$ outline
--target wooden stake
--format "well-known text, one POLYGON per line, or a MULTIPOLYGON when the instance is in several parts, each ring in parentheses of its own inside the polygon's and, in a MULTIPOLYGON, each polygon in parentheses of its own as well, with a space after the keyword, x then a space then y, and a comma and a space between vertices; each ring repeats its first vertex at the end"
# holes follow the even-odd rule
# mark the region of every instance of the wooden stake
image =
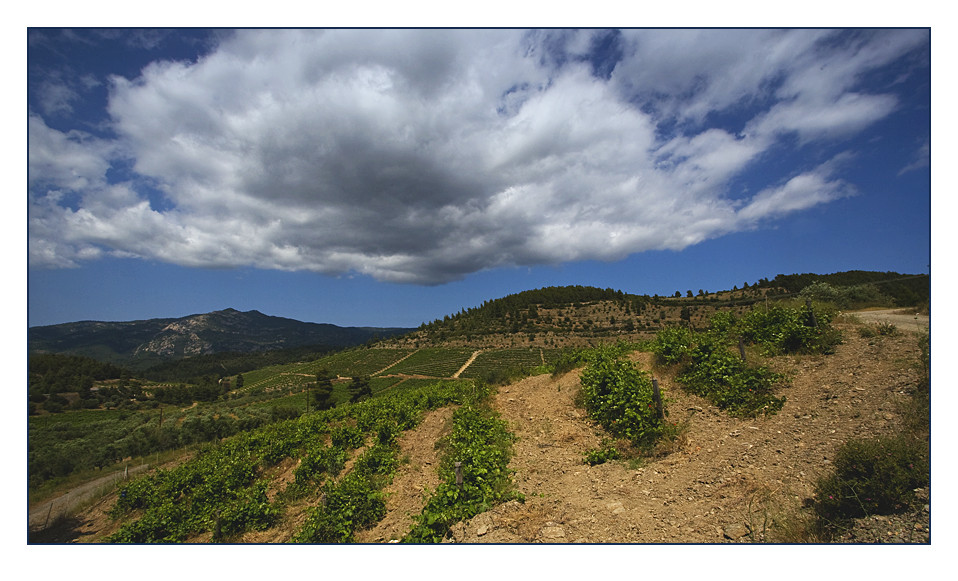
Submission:
POLYGON ((665 413, 660 391, 659 388, 657 379, 653 378, 652 380, 653 392, 653 398, 657 413, 661 419, 665 420, 665 413))
POLYGON ((740 338, 738 344, 741 359, 744 363, 746 360, 746 356, 744 342, 742 338, 740 338))
POLYGON ((817 327, 817 321, 813 310, 812 309, 812 304, 810 299, 806 299, 806 307, 808 308, 811 315, 811 319, 812 327, 817 327))
POLYGON ((463 481, 462 472, 462 463, 457 461, 455 465, 456 486, 461 490, 463 481))

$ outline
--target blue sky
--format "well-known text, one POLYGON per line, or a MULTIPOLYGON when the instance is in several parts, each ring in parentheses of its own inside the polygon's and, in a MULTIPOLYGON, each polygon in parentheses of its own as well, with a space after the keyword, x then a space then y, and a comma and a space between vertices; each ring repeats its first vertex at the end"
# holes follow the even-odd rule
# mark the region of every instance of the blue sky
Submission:
POLYGON ((508 294, 542 286, 580 284, 647 294, 724 289, 781 273, 868 270, 927 273, 930 261, 930 33, 927 29, 321 30, 36 29, 27 33, 28 169, 28 321, 31 326, 82 320, 124 320, 180 316, 230 307, 315 322, 371 326, 412 326, 508 294))

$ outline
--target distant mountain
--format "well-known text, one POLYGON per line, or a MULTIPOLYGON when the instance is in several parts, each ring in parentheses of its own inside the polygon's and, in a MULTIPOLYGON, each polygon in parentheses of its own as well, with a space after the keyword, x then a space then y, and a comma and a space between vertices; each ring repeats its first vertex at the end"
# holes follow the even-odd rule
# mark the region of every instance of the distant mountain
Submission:
POLYGON ((312 345, 319 345, 331 348, 343 348, 362 344, 375 337, 384 338, 408 333, 412 328, 340 327, 332 324, 308 323, 281 317, 269 316, 257 311, 241 312, 232 308, 178 318, 157 319, 123 322, 85 321, 30 328, 28 332, 29 351, 34 352, 67 353, 86 356, 111 363, 141 366, 146 363, 206 354, 229 352, 256 352, 312 345))

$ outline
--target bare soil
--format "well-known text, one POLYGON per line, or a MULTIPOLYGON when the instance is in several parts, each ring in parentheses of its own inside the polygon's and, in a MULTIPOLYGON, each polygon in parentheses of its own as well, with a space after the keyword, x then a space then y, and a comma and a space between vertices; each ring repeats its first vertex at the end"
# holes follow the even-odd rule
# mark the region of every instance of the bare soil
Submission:
MULTIPOLYGON (((573 403, 579 380, 574 372, 554 381, 548 376, 531 377, 498 392, 494 404, 519 437, 512 466, 525 503, 510 502, 453 528, 452 542, 464 543, 671 543, 806 542, 815 540, 801 537, 802 508, 812 496, 815 479, 827 471, 837 447, 847 439, 895 432, 901 424, 900 407, 917 381, 918 340, 910 333, 863 340, 850 325, 844 325, 846 339, 834 355, 783 357, 774 362, 775 368, 792 376, 784 409, 775 415, 753 419, 733 419, 701 398, 683 393, 668 374, 653 368, 649 354, 636 354, 640 366, 653 372, 669 399, 670 420, 688 424, 684 436, 669 454, 636 467, 620 460, 590 467, 583 462, 583 453, 599 444, 601 435, 573 403)), ((922 543, 930 540, 928 505, 912 514, 863 519, 841 541, 922 543)))
MULTIPOLYGON (((862 338, 856 321, 838 322, 846 339, 832 355, 778 357, 771 362, 775 369, 790 376, 784 409, 772 416, 749 419, 732 418, 703 399, 684 393, 666 370, 656 368, 647 352, 633 355, 640 368, 653 372, 666 396, 670 420, 684 427, 681 438, 655 457, 638 462, 615 461, 591 467, 584 462, 584 454, 601 443, 603 434, 574 403, 579 386, 578 371, 555 378, 541 374, 498 389, 492 403, 518 437, 511 466, 517 488, 526 502, 510 501, 453 528, 448 543, 690 543, 815 542, 801 533, 816 478, 828 471, 838 445, 850 438, 893 433, 901 428, 902 409, 917 381, 918 335, 906 330, 896 335, 862 338)), ((399 439, 405 462, 386 491, 388 514, 375 528, 357 534, 358 543, 393 543, 407 533, 429 492, 438 485, 436 441, 449 429, 452 410, 447 408, 427 414, 422 423, 399 439)), ((839 542, 929 543, 930 499, 925 504, 912 513, 859 520, 839 542)), ((104 512, 113 502, 111 496, 64 523, 48 542, 101 542, 118 527, 104 512)), ((236 542, 267 543, 287 542, 302 523, 309 502, 288 507, 283 522, 269 531, 247 534, 236 542)), ((276 467, 278 482, 290 479, 296 461, 276 467)))
POLYGON ((859 318, 864 322, 873 323, 884 322, 893 324, 900 329, 915 332, 928 331, 930 322, 928 314, 923 314, 912 309, 880 309, 854 312, 853 316, 859 318))

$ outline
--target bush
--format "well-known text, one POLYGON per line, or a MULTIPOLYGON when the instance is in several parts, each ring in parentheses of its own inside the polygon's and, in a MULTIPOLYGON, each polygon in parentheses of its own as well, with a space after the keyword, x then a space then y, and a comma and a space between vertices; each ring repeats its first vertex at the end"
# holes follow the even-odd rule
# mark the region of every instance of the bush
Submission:
POLYGON ((604 463, 610 460, 615 460, 620 458, 621 454, 612 442, 605 440, 600 448, 591 449, 584 454, 585 462, 591 466, 593 466, 604 463))
POLYGON ((661 412, 653 400, 653 386, 648 374, 638 370, 631 362, 621 360, 616 348, 600 347, 591 354, 589 363, 581 375, 581 393, 583 404, 589 415, 612 435, 627 439, 634 445, 645 448, 651 447, 662 434, 662 423, 661 412))
POLYGON ((651 349, 659 363, 667 365, 674 365, 685 361, 693 344, 693 333, 689 329, 681 327, 671 327, 659 331, 656 336, 651 345, 651 349))
POLYGON ((798 295, 804 299, 810 299, 816 301, 831 303, 842 309, 857 308, 868 306, 888 306, 894 303, 893 299, 881 293, 877 286, 872 284, 866 284, 844 287, 835 287, 825 282, 815 282, 805 287, 798 295))
POLYGON ((708 399, 720 408, 736 416, 750 416, 777 412, 784 406, 785 398, 773 395, 776 387, 784 381, 784 376, 775 373, 764 367, 750 367, 738 356, 731 353, 724 345, 713 340, 704 340, 689 353, 690 364, 678 378, 689 391, 708 399))
POLYGON ((365 438, 362 430, 358 427, 345 425, 333 430, 331 436, 331 440, 333 447, 342 448, 347 450, 359 448, 363 445, 365 438))
POLYGON ((575 369, 583 363, 582 354, 579 350, 567 349, 562 351, 560 355, 552 365, 552 377, 556 378, 575 369))
POLYGON ((891 514, 908 506, 915 498, 914 489, 927 486, 929 472, 927 443, 919 439, 898 436, 893 438, 882 438, 849 440, 838 449, 834 464, 834 472, 818 480, 815 487, 816 504, 815 510, 819 517, 827 522, 834 523, 841 520, 879 514, 891 514))
POLYGON ((758 344, 763 346, 767 354, 771 356, 796 353, 833 353, 835 345, 841 343, 841 334, 829 325, 834 313, 828 309, 803 307, 795 308, 776 306, 768 309, 756 309, 743 316, 731 333, 736 333, 748 344, 758 344))
POLYGON ((386 513, 384 495, 363 474, 351 472, 336 483, 327 482, 323 489, 326 504, 311 511, 302 529, 292 538, 295 543, 348 543, 353 540, 355 531, 370 527, 383 518, 386 513))

